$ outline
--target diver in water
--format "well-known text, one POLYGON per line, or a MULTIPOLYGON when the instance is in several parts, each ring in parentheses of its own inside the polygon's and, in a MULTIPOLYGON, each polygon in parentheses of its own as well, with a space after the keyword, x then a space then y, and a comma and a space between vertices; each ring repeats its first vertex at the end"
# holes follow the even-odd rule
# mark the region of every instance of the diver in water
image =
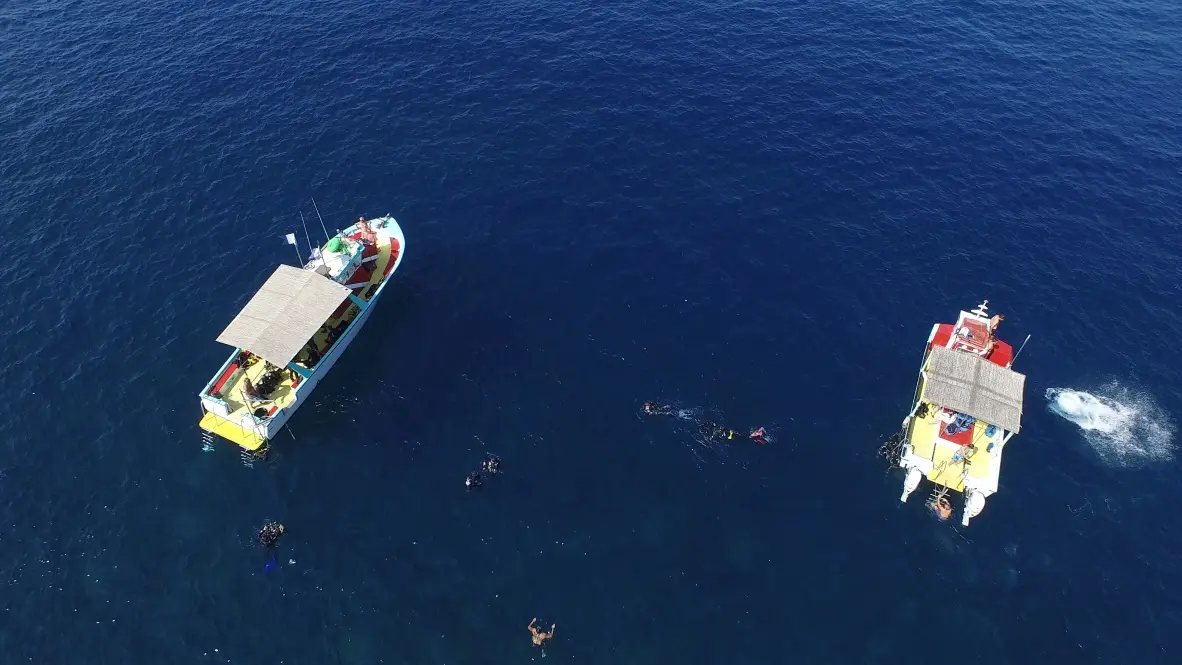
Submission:
POLYGON ((659 405, 650 401, 645 401, 642 406, 642 410, 644 414, 649 416, 664 415, 672 415, 673 411, 672 407, 667 405, 659 405))
POLYGON ((476 471, 472 471, 467 477, 465 481, 466 488, 473 489, 481 487, 482 483, 482 479, 480 473, 476 471))
POLYGON ((709 440, 721 441, 726 440, 733 440, 735 436, 734 430, 724 427, 713 422, 704 422, 699 425, 698 430, 701 435, 709 440))
MULTIPOLYGON (((718 442, 735 440, 739 435, 732 429, 724 427, 713 422, 700 423, 698 430, 700 434, 708 440, 718 442)), ((757 444, 763 445, 768 443, 765 428, 761 427, 748 434, 748 438, 757 444)))
POLYGON ((483 461, 482 466, 484 473, 493 474, 499 473, 500 467, 500 462, 499 458, 490 455, 483 461))
POLYGON ((527 627, 531 634, 532 641, 535 646, 543 646, 545 642, 553 638, 556 626, 556 624, 552 624, 549 633, 536 626, 536 617, 531 621, 527 627))
POLYGON ((259 533, 259 541, 262 546, 267 549, 273 549, 277 544, 279 537, 285 533, 285 527, 281 524, 272 522, 264 525, 259 533))
POLYGON ((933 509, 941 521, 947 521, 952 515, 952 507, 947 497, 943 495, 940 495, 933 505, 933 509))

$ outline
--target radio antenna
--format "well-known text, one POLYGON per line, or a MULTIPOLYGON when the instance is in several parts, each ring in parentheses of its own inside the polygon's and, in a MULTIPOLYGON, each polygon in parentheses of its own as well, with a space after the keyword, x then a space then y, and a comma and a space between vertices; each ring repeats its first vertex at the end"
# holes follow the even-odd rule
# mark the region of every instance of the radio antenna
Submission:
POLYGON ((322 218, 317 205, 313 196, 312 201, 316 212, 322 226, 322 230, 323 230, 326 237, 326 242, 331 236, 327 233, 327 229, 322 218))
POLYGON ((1030 339, 1031 335, 1029 333, 1023 343, 1018 350, 1014 355, 1010 362, 1010 366, 1012 366, 1014 361, 1015 361, 1030 339))
POLYGON ((311 242, 309 233, 306 224, 306 222, 301 209, 300 213, 301 221, 309 247, 310 255, 309 260, 311 260, 312 256, 315 252, 315 249, 311 242))

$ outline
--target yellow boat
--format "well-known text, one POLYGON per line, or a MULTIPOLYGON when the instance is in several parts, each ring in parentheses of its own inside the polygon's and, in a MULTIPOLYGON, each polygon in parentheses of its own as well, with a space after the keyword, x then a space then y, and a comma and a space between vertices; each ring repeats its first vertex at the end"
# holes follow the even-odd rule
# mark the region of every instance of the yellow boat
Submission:
MULTIPOLYGON (((404 256, 405 238, 397 221, 389 215, 371 221, 362 220, 327 240, 302 267, 280 265, 217 339, 235 350, 199 394, 203 415, 199 423, 209 445, 214 436, 225 439, 256 455, 264 454, 269 440, 281 430, 347 348, 367 319, 404 256)), ((294 243, 294 234, 287 241, 294 243)))
POLYGON ((936 486, 930 505, 945 519, 951 514, 948 492, 963 493, 962 525, 966 525, 983 510, 987 498, 997 492, 1003 452, 1010 439, 1020 431, 1025 376, 1011 369, 1016 354, 1012 346, 996 337, 996 330, 1004 316, 989 317, 987 300, 971 312, 961 311, 955 324, 935 324, 928 338, 911 411, 903 421, 901 433, 888 442, 888 451, 898 454, 896 463, 906 471, 901 499, 904 503, 925 478, 936 486))

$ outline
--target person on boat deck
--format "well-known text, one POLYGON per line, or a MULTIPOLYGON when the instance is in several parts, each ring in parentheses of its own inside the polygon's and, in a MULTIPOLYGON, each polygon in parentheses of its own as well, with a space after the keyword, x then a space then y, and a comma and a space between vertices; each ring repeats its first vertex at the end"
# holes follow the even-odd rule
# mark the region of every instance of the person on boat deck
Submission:
POLYGON ((250 380, 250 379, 244 376, 241 389, 246 401, 251 402, 260 401, 264 401, 264 398, 258 390, 250 380))
POLYGON ((479 488, 482 484, 482 479, 480 473, 476 471, 472 471, 467 477, 464 484, 470 489, 479 488))
POLYGON ((303 362, 309 369, 313 368, 319 363, 321 356, 314 341, 310 341, 301 351, 300 355, 297 356, 297 360, 303 362))
POLYGON ((997 314, 990 319, 988 323, 988 331, 991 338, 996 334, 996 330, 1002 320, 1003 322, 1005 318, 1004 315, 997 314))
POLYGON ((482 467, 485 472, 491 474, 495 474, 499 472, 500 466, 500 460, 494 456, 490 456, 484 460, 482 467))
POLYGON ((936 501, 934 505, 934 509, 940 520, 947 521, 952 516, 952 508, 950 502, 946 496, 941 495, 936 501))
POLYGON ((282 524, 276 523, 267 523, 261 529, 259 535, 259 542, 264 548, 271 549, 275 547, 280 536, 285 532, 285 528, 282 524))
POLYGON ((659 405, 649 401, 646 401, 642 406, 642 410, 645 415, 670 415, 672 412, 672 407, 665 405, 659 405))
POLYGON ((724 427, 713 422, 706 422, 699 425, 699 433, 708 439, 719 440, 733 440, 735 436, 734 430, 724 427))
POLYGON ((987 344, 983 353, 982 358, 989 359, 996 349, 998 344, 997 339, 991 338, 987 344))
POLYGON ((556 624, 552 624, 550 631, 546 632, 536 626, 536 617, 531 620, 527 627, 531 634, 532 641, 535 646, 543 646, 545 642, 553 638, 556 626, 556 624))
POLYGON ((376 234, 372 229, 368 221, 361 215, 357 224, 359 231, 360 238, 364 244, 372 245, 376 244, 377 240, 376 234))

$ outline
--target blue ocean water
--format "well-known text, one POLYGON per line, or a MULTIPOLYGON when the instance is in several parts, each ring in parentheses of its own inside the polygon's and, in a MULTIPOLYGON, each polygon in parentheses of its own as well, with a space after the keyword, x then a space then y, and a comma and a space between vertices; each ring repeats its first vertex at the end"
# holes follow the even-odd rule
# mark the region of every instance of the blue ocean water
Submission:
POLYGON ((763 0, 566 3, 389 3, 370 0, 108 3, 32 0, 0 6, 0 200, 5 400, 0 411, 0 663, 509 663, 541 660, 524 627, 532 617, 558 626, 546 662, 621 663, 1171 663, 1182 649, 1182 535, 1171 510, 1182 500, 1173 432, 1182 386, 1176 375, 1182 196, 1182 18, 1161 0, 781 3, 763 0), (314 195, 331 226, 360 215, 395 214, 408 235, 406 260, 373 317, 266 462, 247 469, 229 444, 202 451, 196 394, 228 354, 214 339, 276 264, 295 259, 282 241, 314 195), (929 327, 986 298, 1005 316, 1005 339, 1033 338, 1015 368, 1028 374, 1024 430, 1007 451, 1001 491, 968 529, 935 521, 919 503, 898 503, 899 481, 874 454, 905 413, 929 327), (671 401, 738 427, 767 425, 773 444, 707 450, 682 427, 637 416, 644 399, 671 401), (1137 423, 1085 430, 1046 409, 1048 388, 1104 395, 1137 423), (265 574, 254 533, 270 517, 288 525, 276 569, 265 574), (489 450, 504 457, 506 474, 465 493, 462 478, 489 450))

